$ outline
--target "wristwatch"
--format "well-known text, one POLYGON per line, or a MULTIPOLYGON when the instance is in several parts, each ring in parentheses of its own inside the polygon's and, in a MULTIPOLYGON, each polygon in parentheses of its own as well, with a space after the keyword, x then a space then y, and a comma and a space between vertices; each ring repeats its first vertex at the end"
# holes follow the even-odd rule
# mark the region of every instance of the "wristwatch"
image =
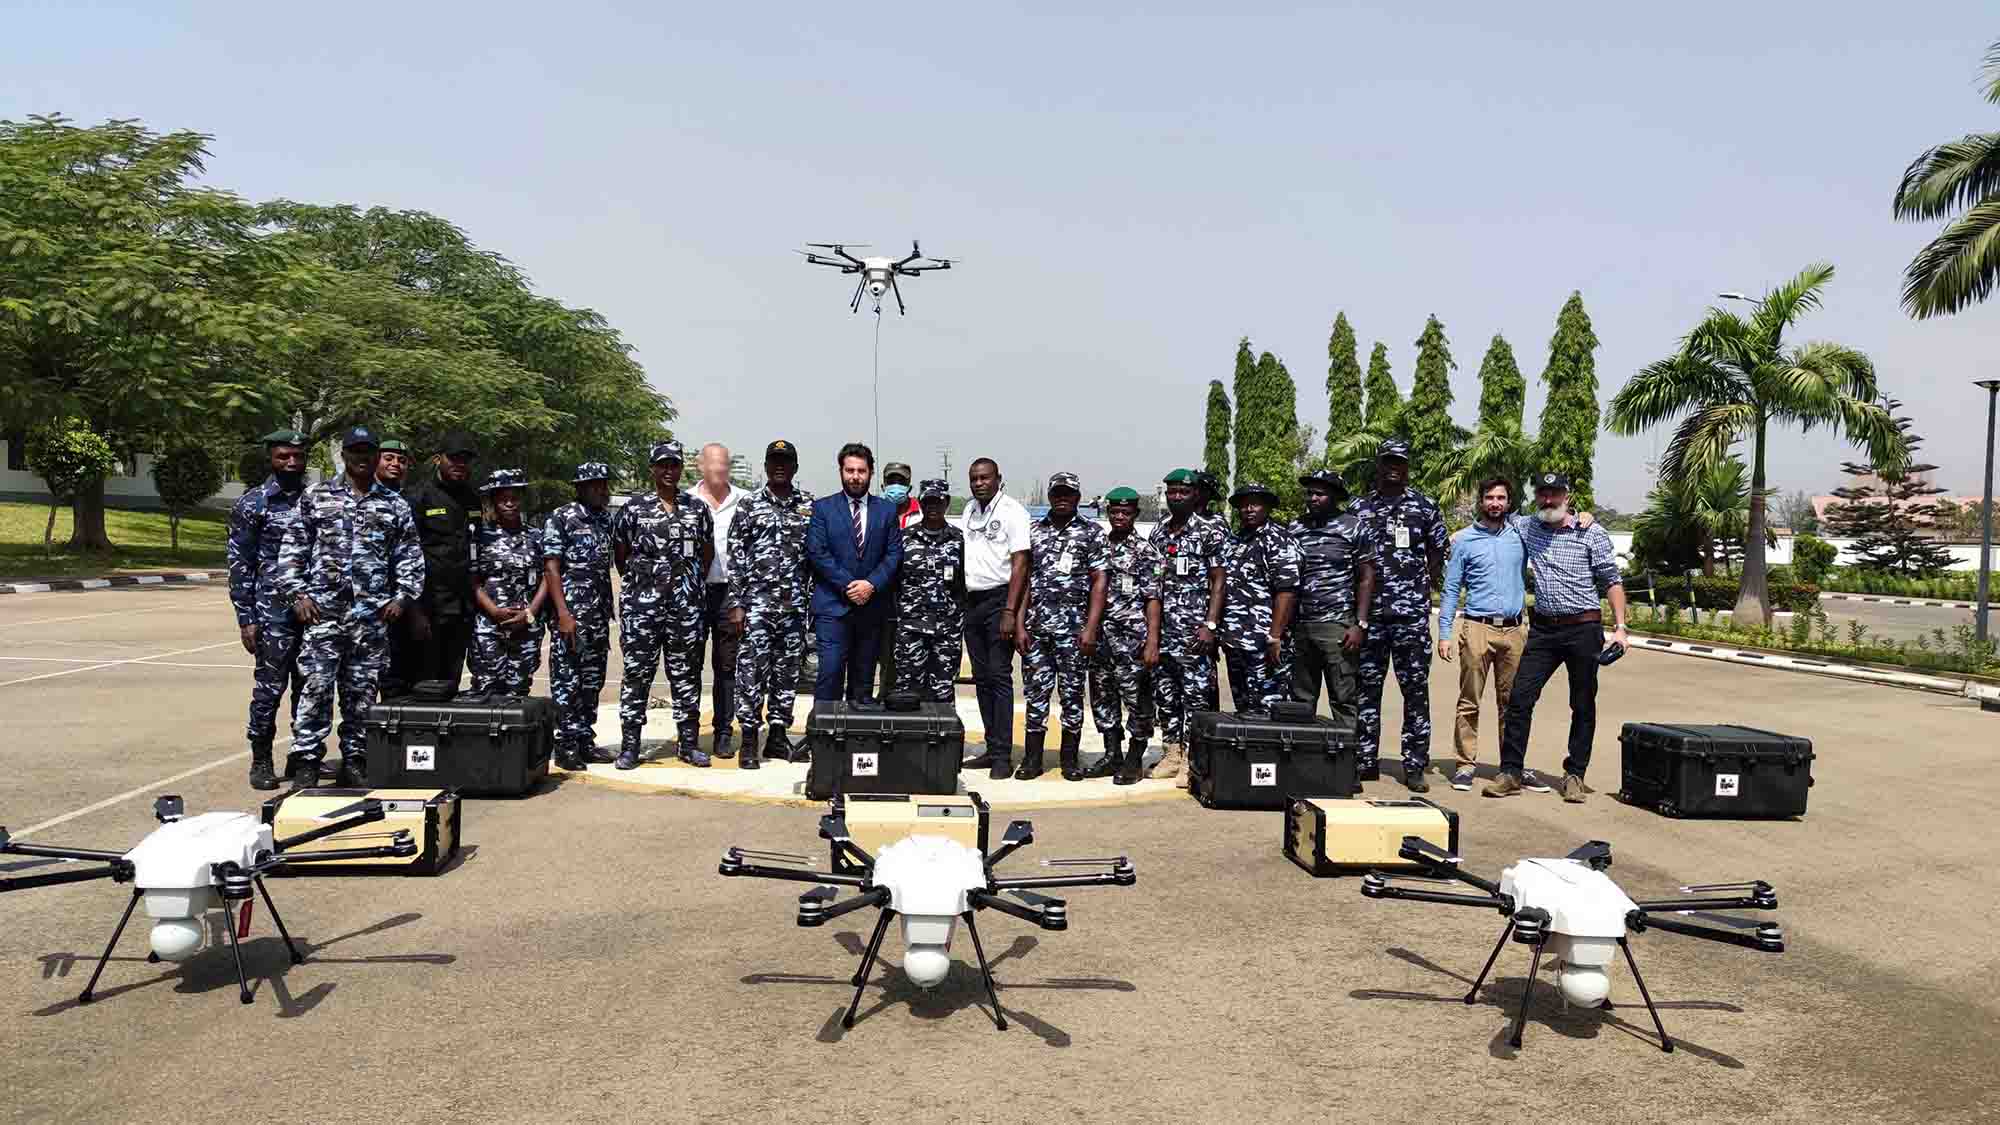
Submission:
POLYGON ((1212 632, 1216 631, 1219 627, 1217 622, 1213 621, 1203 621, 1202 626, 1212 632))

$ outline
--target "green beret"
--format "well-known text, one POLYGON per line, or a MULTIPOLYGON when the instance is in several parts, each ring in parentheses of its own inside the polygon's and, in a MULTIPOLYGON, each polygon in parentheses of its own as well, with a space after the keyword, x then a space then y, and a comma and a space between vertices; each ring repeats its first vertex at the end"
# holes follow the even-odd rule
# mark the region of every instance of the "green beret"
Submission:
POLYGON ((287 445, 302 446, 309 444, 307 437, 299 431, 291 429, 280 429, 268 433, 262 437, 261 442, 267 446, 287 445))
POLYGON ((1117 487, 1106 493, 1104 499, 1107 504, 1126 503, 1137 504, 1140 498, 1136 491, 1128 487, 1117 487))
POLYGON ((1196 470, 1180 468, 1172 471, 1164 477, 1163 483, 1172 484, 1184 484, 1193 485, 1198 483, 1196 470))
POLYGON ((410 451, 406 443, 399 439, 390 438, 382 441, 378 447, 380 452, 399 452, 407 455, 410 451))

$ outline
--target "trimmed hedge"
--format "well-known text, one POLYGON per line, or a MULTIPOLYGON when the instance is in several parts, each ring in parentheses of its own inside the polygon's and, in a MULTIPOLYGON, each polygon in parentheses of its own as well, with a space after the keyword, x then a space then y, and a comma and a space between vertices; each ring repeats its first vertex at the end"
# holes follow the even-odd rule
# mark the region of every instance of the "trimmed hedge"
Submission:
MULTIPOLYGON (((1772 575, 1766 577, 1769 608, 1774 611, 1800 612, 1817 605, 1820 589, 1818 585, 1793 581, 1780 581, 1780 576, 1772 575)), ((1734 609, 1739 593, 1739 579, 1721 575, 1712 577, 1697 576, 1692 580, 1695 603, 1698 608, 1708 610, 1734 609)), ((1686 607, 1689 595, 1689 579, 1677 576, 1654 576, 1653 602, 1686 607)), ((1625 578, 1627 598, 1640 603, 1645 602, 1646 578, 1640 574, 1625 578)))
POLYGON ((1841 567, 1830 570, 1823 580, 1823 587, 1830 591, 1905 597, 1917 597, 1944 600, 1970 601, 1976 598, 1977 574, 1973 572, 1929 578, 1916 578, 1851 567, 1841 567))

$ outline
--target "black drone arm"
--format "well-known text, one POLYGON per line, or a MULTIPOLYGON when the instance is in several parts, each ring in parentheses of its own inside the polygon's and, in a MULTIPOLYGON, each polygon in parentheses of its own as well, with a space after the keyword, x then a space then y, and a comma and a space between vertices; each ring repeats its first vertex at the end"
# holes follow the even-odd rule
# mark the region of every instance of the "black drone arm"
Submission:
POLYGON ((258 874, 276 867, 310 863, 379 858, 408 858, 417 854, 418 847, 409 830, 399 830, 391 838, 391 842, 384 845, 338 849, 330 849, 291 855, 276 855, 260 862, 256 867, 258 874))
POLYGON ((917 240, 913 240, 911 254, 893 264, 899 269, 914 263, 923 257, 917 240))
POLYGON ((804 863, 804 857, 783 854, 748 851, 735 846, 726 850, 718 868, 719 874, 730 877, 751 877, 865 888, 869 886, 869 874, 853 875, 817 871, 801 866, 769 866, 745 861, 764 857, 790 863, 804 863))
POLYGON ((1001 846, 986 858, 986 865, 989 871, 1016 851, 1034 842, 1032 822, 1027 820, 1016 820, 1011 822, 1002 838, 1001 846))
POLYGON ((0 826, 0 853, 50 858, 83 860, 107 862, 123 862, 125 853, 91 849, 40 845, 13 840, 5 828, 0 826))
POLYGON ((1021 904, 1010 901, 992 892, 976 890, 968 892, 967 900, 973 910, 992 909, 1029 922, 1049 931, 1061 931, 1067 928, 1066 902, 1018 888, 1010 888, 1009 892, 1024 900, 1021 904))
POLYGON ((355 815, 335 821, 293 836, 274 841, 274 847, 281 857, 287 850, 348 830, 354 827, 383 820, 387 814, 382 802, 370 799, 349 807, 360 809, 355 815))
POLYGON ((1774 923, 1759 923, 1753 932, 1745 933, 1721 929, 1678 920, 1652 917, 1644 907, 1631 912, 1626 919, 1627 926, 1636 933, 1642 933, 1651 928, 1764 952, 1783 952, 1784 944, 1781 927, 1774 923))
POLYGON ((1681 888, 1684 892, 1693 893, 1728 891, 1748 891, 1745 896, 1724 898, 1694 898, 1675 900, 1662 900, 1634 903, 1643 912, 1665 912, 1687 910, 1750 909, 1775 910, 1778 905, 1774 887, 1766 881, 1756 880, 1738 883, 1698 885, 1681 888))
POLYGON ((838 815, 821 816, 819 831, 821 838, 830 841, 837 854, 844 856, 862 868, 872 868, 875 859, 851 840, 844 816, 838 815))
POLYGON ((1398 885, 1391 882, 1396 875, 1379 871, 1371 871, 1362 878, 1360 889, 1363 896, 1373 899, 1389 899, 1481 907, 1511 913, 1513 909, 1513 900, 1501 895, 1472 895, 1429 890, 1398 885))
POLYGON ((1109 867, 1105 870, 1074 874, 989 880, 989 890, 993 892, 1088 886, 1132 886, 1136 881, 1136 869, 1127 856, 1101 858, 1043 860, 1042 865, 1046 867, 1109 867))
POLYGON ((802 927, 817 927, 839 916, 868 907, 884 907, 891 901, 892 893, 888 887, 875 888, 840 902, 831 902, 837 893, 834 886, 819 886, 799 897, 797 924, 802 927))
POLYGON ((78 870, 71 870, 14 876, 0 876, 0 893, 29 889, 36 887, 91 881, 108 878, 121 882, 129 880, 133 874, 132 865, 121 859, 107 867, 78 870))
POLYGON ((1463 870, 1457 858, 1418 836, 1404 836, 1398 853, 1400 858, 1418 865, 1434 876, 1468 883, 1496 898, 1502 897, 1497 882, 1484 879, 1463 870))

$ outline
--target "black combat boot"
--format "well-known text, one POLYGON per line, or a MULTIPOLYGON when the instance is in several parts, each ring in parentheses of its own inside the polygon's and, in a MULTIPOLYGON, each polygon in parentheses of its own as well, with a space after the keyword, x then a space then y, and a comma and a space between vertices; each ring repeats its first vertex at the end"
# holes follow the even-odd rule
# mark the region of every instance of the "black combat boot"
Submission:
POLYGON ((763 758, 771 760, 790 761, 791 749, 787 736, 786 727, 772 724, 768 729, 764 739, 763 758))
POLYGON ((251 764, 249 770, 249 784, 254 790, 269 791, 279 788, 279 782, 274 770, 272 737, 268 735, 251 740, 251 764))
POLYGON ((367 788, 369 783, 366 756, 358 753, 342 756, 336 779, 336 785, 343 788, 367 788))
POLYGON ((1045 772, 1044 759, 1044 750, 1047 731, 1027 731, 1021 764, 1014 775, 1017 780, 1033 780, 1045 772))
POLYGON ((1066 730, 1062 732, 1059 759, 1062 777, 1067 781, 1081 781, 1084 776, 1080 768, 1080 744, 1081 732, 1070 732, 1066 730))
POLYGON ((1117 785, 1134 785, 1141 779, 1147 739, 1141 736, 1133 736, 1118 769, 1113 783, 1117 785))
POLYGON ((688 724, 679 728, 678 747, 677 756, 681 761, 699 768, 708 768, 711 764, 710 755, 700 750, 698 742, 698 724, 688 724))
POLYGON ((319 761, 308 754, 293 753, 288 755, 285 780, 294 790, 318 786, 319 774, 319 761))
POLYGON ((759 757, 758 732, 753 726, 744 726, 743 731, 744 740, 739 765, 739 769, 754 770, 761 768, 761 762, 759 757))
POLYGON ((558 743, 555 754, 555 763, 558 768, 569 771, 580 771, 587 769, 587 763, 578 755, 575 747, 571 742, 558 743))
POLYGON ((622 727, 621 749, 615 761, 615 768, 622 770, 632 770, 640 764, 641 757, 643 726, 628 724, 622 727))
MULTIPOLYGON (((1123 734, 1122 729, 1115 727, 1102 733, 1106 752, 1090 767, 1080 772, 1083 779, 1095 779, 1109 777, 1119 770, 1122 763, 1122 752, 1123 734)), ((1065 745, 1069 742, 1066 736, 1065 745)))
POLYGON ((726 724, 716 724, 714 731, 712 756, 723 759, 731 759, 735 757, 736 751, 732 729, 726 724))

